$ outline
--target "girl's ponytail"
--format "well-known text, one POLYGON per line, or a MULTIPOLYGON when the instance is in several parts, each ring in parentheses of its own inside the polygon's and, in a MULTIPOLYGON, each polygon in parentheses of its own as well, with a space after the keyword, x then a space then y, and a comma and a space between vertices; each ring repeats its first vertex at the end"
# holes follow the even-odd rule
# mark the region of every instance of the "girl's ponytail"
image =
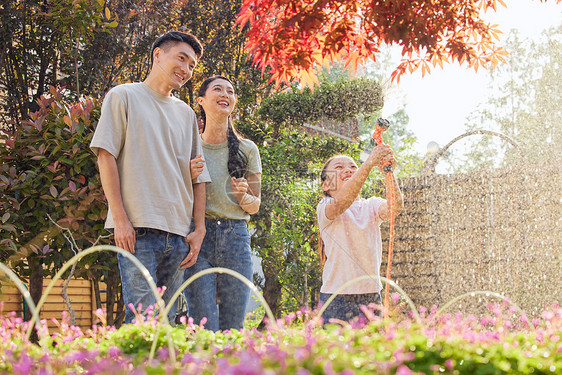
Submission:
MULTIPOLYGON (((318 234, 318 241, 317 250, 322 270, 324 266, 327 258, 325 251, 325 246, 321 236, 318 220, 317 218, 317 225, 319 229, 318 234)), ((330 158, 324 165, 320 175, 321 184, 327 179, 327 168, 329 164, 333 159, 340 155, 337 155, 330 158)), ((323 191, 323 196, 328 197, 329 195, 327 191, 323 191)))
MULTIPOLYGON (((320 234, 320 228, 319 228, 318 239, 318 244, 317 249, 322 269, 327 259, 325 251, 325 246, 320 234)), ((342 156, 346 156, 341 154, 330 157, 323 167, 320 176, 321 183, 326 182, 328 175, 328 167, 331 161, 336 158, 342 156)), ((326 197, 330 197, 328 191, 323 191, 323 195, 326 197)), ((318 227, 319 227, 318 222, 317 223, 318 227)))
POLYGON ((319 257, 321 268, 322 270, 326 262, 327 256, 326 258, 324 243, 322 239, 319 230, 318 235, 318 244, 317 249, 319 257))

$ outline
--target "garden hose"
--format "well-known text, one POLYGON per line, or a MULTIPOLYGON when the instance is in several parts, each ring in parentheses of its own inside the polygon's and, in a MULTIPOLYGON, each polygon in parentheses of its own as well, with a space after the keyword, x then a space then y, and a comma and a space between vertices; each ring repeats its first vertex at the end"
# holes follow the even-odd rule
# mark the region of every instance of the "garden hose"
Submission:
MULTIPOLYGON (((394 208, 394 191, 392 175, 390 170, 386 175, 387 196, 389 200, 388 204, 389 204, 390 217, 389 232, 388 258, 387 262, 386 279, 390 280, 392 263, 393 254, 394 234, 395 225, 394 208)), ((390 284, 387 282, 385 285, 384 310, 384 316, 388 318, 389 306, 389 290, 390 284)))
MULTIPOLYGON (((389 164, 382 167, 385 174, 387 194, 390 214, 389 237, 388 255, 386 275, 386 279, 390 280, 393 254, 394 234, 395 225, 394 210, 394 190, 392 174, 392 166, 389 164)), ((379 118, 376 123, 376 127, 373 135, 373 139, 376 145, 383 144, 382 133, 388 129, 390 125, 389 121, 385 119, 379 118)), ((388 317, 389 307, 389 298, 390 284, 386 283, 385 288, 385 292, 383 308, 385 318, 388 317)))

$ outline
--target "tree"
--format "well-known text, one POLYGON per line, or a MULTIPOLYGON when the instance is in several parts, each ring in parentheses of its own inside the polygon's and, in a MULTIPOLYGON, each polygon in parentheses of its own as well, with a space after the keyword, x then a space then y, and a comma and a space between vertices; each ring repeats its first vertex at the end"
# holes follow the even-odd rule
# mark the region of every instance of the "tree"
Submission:
POLYGON ((475 69, 488 66, 495 66, 506 53, 494 43, 500 30, 482 20, 481 14, 490 8, 495 10, 498 4, 504 5, 503 0, 446 0, 431 2, 423 0, 406 1, 402 0, 379 1, 351 0, 244 0, 236 23, 243 27, 249 24, 247 49, 253 57, 253 61, 263 72, 268 71, 272 74, 270 79, 278 85, 282 82, 290 83, 294 78, 311 87, 318 84, 317 74, 324 65, 340 59, 355 69, 370 59, 375 61, 375 55, 382 45, 395 44, 402 46, 402 54, 405 58, 392 74, 398 80, 401 74, 421 68, 423 73, 429 72, 431 68, 450 61, 464 62, 475 69))
POLYGON ((204 47, 204 55, 193 78, 186 85, 187 90, 191 90, 185 97, 193 105, 195 92, 193 92, 207 77, 215 75, 225 76, 234 82, 237 88, 238 100, 237 106, 240 110, 240 116, 244 118, 253 113, 262 99, 268 97, 272 91, 272 86, 267 84, 267 80, 261 77, 260 72, 253 67, 244 50, 244 45, 246 41, 245 30, 235 27, 236 14, 241 5, 241 0, 195 0, 193 1, 184 1, 179 10, 177 24, 186 29, 191 30, 197 35, 204 47))
POLYGON ((560 163, 560 144, 562 144, 562 129, 559 125, 562 121, 562 83, 560 75, 560 63, 562 59, 562 25, 545 31, 543 40, 539 42, 524 41, 514 31, 507 40, 506 49, 511 52, 507 59, 507 64, 499 66, 489 73, 492 79, 493 93, 470 117, 472 121, 466 126, 467 130, 485 129, 499 132, 509 137, 519 145, 519 149, 515 149, 512 145, 488 136, 484 136, 474 142, 466 156, 467 169, 497 166, 521 162, 521 152, 527 162, 540 163, 560 163))
MULTIPOLYGON (((408 129, 409 118, 403 100, 398 110, 387 118, 390 122, 390 128, 383 135, 383 140, 392 147, 396 155, 399 155, 398 164, 395 173, 397 177, 409 177, 418 174, 423 163, 422 156, 417 153, 414 148, 417 138, 413 132, 408 129)), ((335 83, 344 80, 349 80, 349 77, 359 76, 367 82, 376 81, 381 91, 380 106, 382 107, 382 98, 387 96, 389 91, 398 89, 389 85, 386 72, 391 70, 391 59, 390 50, 384 50, 377 59, 377 64, 369 64, 358 72, 354 72, 349 67, 345 69, 343 63, 332 64, 329 69, 323 68, 320 77, 321 82, 335 83)), ((364 141, 371 139, 377 120, 381 115, 380 111, 366 111, 357 115, 359 126, 359 138, 364 141)), ((364 91, 358 91, 356 96, 373 95, 364 91)), ((369 146, 360 156, 365 158, 367 153, 371 151, 371 147, 369 146)))
MULTIPOLYGON (((103 95, 114 86, 121 83, 141 81, 147 76, 151 66, 150 61, 150 53, 152 44, 159 35, 175 27, 179 16, 178 11, 182 1, 175 0, 147 1, 131 0, 115 0, 105 3, 105 13, 115 20, 112 28, 102 27, 92 27, 90 38, 82 42, 75 56, 75 60, 67 63, 76 64, 76 68, 70 73, 69 81, 77 84, 67 86, 72 88, 75 95, 103 95)), ((62 85, 67 82, 57 82, 62 85)))
POLYGON ((252 65, 243 49, 245 41, 244 30, 234 27, 236 14, 242 0, 212 1, 163 0, 159 1, 122 0, 107 2, 85 0, 50 0, 45 2, 29 1, 16 1, 2 6, 3 15, 0 27, 0 45, 3 51, 0 57, 0 126, 13 131, 32 112, 37 110, 36 100, 46 91, 48 86, 65 86, 68 90, 63 94, 75 102, 81 95, 102 96, 115 85, 126 82, 143 81, 150 69, 150 53, 152 44, 160 34, 172 30, 191 31, 200 38, 205 50, 204 57, 194 76, 176 95, 191 105, 195 105, 195 89, 210 75, 220 74, 228 76, 236 83, 240 93, 239 104, 243 117, 251 114, 263 97, 267 97, 272 89, 252 65))
POLYGON ((0 28, 0 95, 2 127, 12 130, 28 117, 28 114, 38 109, 36 100, 40 98, 43 93, 47 92, 50 85, 55 86, 78 69, 77 58, 81 45, 88 42, 97 28, 105 29, 116 25, 111 18, 111 12, 105 7, 104 2, 83 0, 78 1, 64 0, 34 1, 22 1, 18 0, 2 4, 2 21, 0 28))

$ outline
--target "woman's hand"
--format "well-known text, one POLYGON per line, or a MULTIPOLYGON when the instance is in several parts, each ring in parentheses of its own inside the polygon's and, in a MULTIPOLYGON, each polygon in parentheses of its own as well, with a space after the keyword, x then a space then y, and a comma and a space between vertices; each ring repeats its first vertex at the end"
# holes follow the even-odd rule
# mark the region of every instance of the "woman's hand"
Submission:
POLYGON ((192 180, 196 179, 202 172, 204 168, 205 162, 202 155, 198 155, 198 156, 190 161, 190 171, 192 180))
POLYGON ((231 178, 231 185, 233 194, 237 200, 240 207, 245 211, 251 215, 258 212, 261 202, 261 173, 248 175, 248 179, 242 178, 231 178))
POLYGON ((246 179, 242 177, 243 178, 237 178, 231 177, 231 186, 233 194, 239 203, 242 202, 244 197, 248 191, 248 183, 246 179))

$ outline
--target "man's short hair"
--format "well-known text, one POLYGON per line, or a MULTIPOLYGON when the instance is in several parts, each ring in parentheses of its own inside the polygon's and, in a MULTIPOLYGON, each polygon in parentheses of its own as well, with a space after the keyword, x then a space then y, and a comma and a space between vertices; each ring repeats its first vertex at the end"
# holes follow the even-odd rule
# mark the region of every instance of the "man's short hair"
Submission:
POLYGON ((186 43, 192 47, 198 59, 200 59, 203 54, 203 48, 200 42, 197 37, 190 33, 183 32, 177 31, 170 31, 160 36, 154 43, 152 47, 151 54, 151 64, 153 61, 153 54, 155 49, 159 47, 165 50, 178 43, 182 42, 186 43))

